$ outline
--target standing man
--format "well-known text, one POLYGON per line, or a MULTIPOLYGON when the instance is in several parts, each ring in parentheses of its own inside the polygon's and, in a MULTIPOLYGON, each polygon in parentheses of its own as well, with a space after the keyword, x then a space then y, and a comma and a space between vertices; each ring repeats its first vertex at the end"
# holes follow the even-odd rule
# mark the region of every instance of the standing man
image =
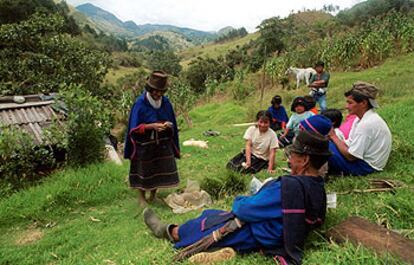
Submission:
POLYGON ((325 110, 327 107, 326 98, 327 88, 329 83, 330 75, 328 72, 324 71, 324 62, 320 61, 318 61, 315 65, 316 74, 312 75, 309 86, 311 89, 310 95, 312 96, 319 105, 321 110, 325 110))
POLYGON ((129 179, 131 187, 139 190, 138 197, 138 201, 141 207, 146 206, 147 202, 156 199, 156 192, 158 188, 162 188, 178 186, 179 180, 175 159, 180 157, 177 125, 173 108, 169 100, 163 95, 167 90, 167 74, 161 71, 153 71, 147 80, 143 94, 139 96, 133 106, 129 117, 128 132, 125 143, 124 157, 131 160, 129 179), (145 194, 150 191, 150 195, 148 201, 145 194))
POLYGON ((329 160, 328 164, 330 173, 347 175, 358 175, 356 176, 366 175, 378 171, 382 171, 386 164, 390 154, 392 141, 391 137, 391 133, 385 121, 376 113, 375 108, 379 107, 375 99, 379 90, 374 85, 360 81, 353 84, 352 89, 345 93, 346 101, 346 108, 349 112, 349 114, 353 114, 357 116, 352 126, 349 137, 346 141, 341 141, 333 130, 328 134, 331 140, 330 145, 330 150, 333 154, 329 160))

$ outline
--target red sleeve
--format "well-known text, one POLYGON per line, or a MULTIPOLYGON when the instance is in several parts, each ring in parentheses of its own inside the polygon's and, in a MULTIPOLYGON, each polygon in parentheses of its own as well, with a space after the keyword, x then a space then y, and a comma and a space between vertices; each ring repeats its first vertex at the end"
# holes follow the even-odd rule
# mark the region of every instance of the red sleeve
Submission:
POLYGON ((136 127, 132 129, 131 128, 130 134, 135 133, 139 134, 143 134, 145 133, 146 125, 147 124, 141 124, 136 127))

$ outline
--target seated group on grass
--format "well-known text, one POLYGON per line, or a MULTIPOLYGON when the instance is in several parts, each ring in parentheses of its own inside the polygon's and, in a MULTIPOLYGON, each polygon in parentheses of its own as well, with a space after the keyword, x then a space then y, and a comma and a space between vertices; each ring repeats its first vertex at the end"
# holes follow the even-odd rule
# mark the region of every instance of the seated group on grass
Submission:
MULTIPOLYGON (((346 119, 344 126, 341 131, 342 114, 337 110, 328 109, 317 115, 310 114, 307 118, 301 119, 297 117, 306 112, 306 104, 303 98, 295 99, 291 108, 295 113, 286 124, 286 132, 293 131, 295 135, 291 144, 285 148, 291 170, 289 174, 267 182, 263 186, 258 192, 250 196, 239 196, 235 198, 231 211, 215 210, 206 210, 198 217, 180 225, 161 221, 151 209, 144 209, 144 222, 156 237, 166 239, 174 243, 175 248, 183 248, 176 256, 177 261, 199 252, 216 248, 231 247, 238 252, 243 253, 258 251, 271 256, 282 264, 301 264, 305 240, 310 231, 324 223, 326 211, 326 197, 323 178, 319 175, 321 167, 328 163, 329 171, 336 174, 351 175, 365 175, 383 169, 388 159, 391 148, 391 134, 386 123, 374 110, 378 105, 375 100, 378 89, 373 85, 363 82, 357 82, 345 93, 347 109, 352 116, 346 119)), ((245 160, 243 170, 253 167, 252 171, 266 166, 255 167, 252 161, 257 158, 265 161, 269 171, 272 171, 275 150, 278 146, 276 135, 269 127, 273 120, 269 111, 260 111, 257 116, 258 124, 249 128, 245 133, 246 151, 242 153, 245 160)), ((278 99, 277 103, 280 107, 282 101, 278 99)))
POLYGON ((256 173, 265 168, 270 172, 273 172, 275 163, 275 152, 278 147, 283 148, 289 146, 301 130, 305 127, 329 138, 330 142, 330 150, 333 154, 328 163, 329 173, 337 175, 354 175, 358 176, 365 175, 382 170, 386 164, 391 150, 391 134, 386 122, 374 111, 378 106, 375 100, 378 90, 374 85, 364 82, 356 82, 349 91, 345 93, 346 101, 346 109, 350 112, 342 124, 342 113, 336 109, 323 109, 320 114, 315 113, 315 102, 312 97, 296 97, 291 104, 292 116, 288 117, 282 103, 281 97, 277 95, 272 100, 268 111, 260 111, 257 116, 257 125, 249 127, 244 136, 246 143, 245 150, 236 156, 228 163, 227 168, 243 173, 256 173), (329 119, 332 123, 332 128, 321 128, 320 132, 316 128, 321 115, 329 119), (284 130, 275 142, 275 131, 278 130, 284 130), (317 122, 314 126, 311 121, 317 122))

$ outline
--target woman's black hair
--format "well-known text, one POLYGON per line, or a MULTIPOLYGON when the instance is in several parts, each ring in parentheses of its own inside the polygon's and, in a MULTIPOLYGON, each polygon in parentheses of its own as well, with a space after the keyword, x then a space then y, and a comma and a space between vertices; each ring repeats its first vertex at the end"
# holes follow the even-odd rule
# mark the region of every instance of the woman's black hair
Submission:
POLYGON ((298 97, 296 97, 293 101, 291 107, 291 111, 294 112, 295 112, 295 110, 296 106, 301 105, 305 108, 305 110, 307 109, 307 105, 304 99, 304 97, 300 96, 298 97))
POLYGON ((261 110, 257 113, 256 117, 256 121, 258 121, 262 119, 263 120, 267 120, 271 121, 272 119, 271 113, 269 111, 265 110, 261 110))
POLYGON ((279 106, 282 102, 282 100, 281 96, 277 95, 276 95, 272 98, 271 103, 271 105, 274 106, 275 104, 279 104, 279 106))
POLYGON ((306 109, 307 111, 315 107, 316 106, 316 102, 314 98, 312 97, 313 96, 308 95, 304 96, 304 100, 307 106, 306 109))
POLYGON ((326 117, 331 120, 334 128, 339 128, 340 124, 342 123, 343 117, 343 116, 340 110, 336 109, 325 109, 327 110, 322 110, 320 114, 326 117))

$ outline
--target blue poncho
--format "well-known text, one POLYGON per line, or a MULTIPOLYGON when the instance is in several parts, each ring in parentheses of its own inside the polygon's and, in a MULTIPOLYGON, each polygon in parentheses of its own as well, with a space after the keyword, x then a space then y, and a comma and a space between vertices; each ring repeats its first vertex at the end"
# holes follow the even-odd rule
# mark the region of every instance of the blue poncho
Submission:
POLYGON ((179 147, 178 132, 176 120, 174 111, 172 106, 168 98, 162 95, 162 103, 160 108, 158 109, 153 108, 146 97, 146 91, 144 91, 143 94, 138 97, 131 110, 129 118, 128 129, 125 142, 124 153, 124 158, 129 159, 133 152, 133 146, 130 137, 130 131, 143 124, 155 123, 160 122, 164 122, 168 121, 173 123, 173 132, 174 130, 173 141, 175 146, 176 152, 175 156, 179 158, 179 147))

